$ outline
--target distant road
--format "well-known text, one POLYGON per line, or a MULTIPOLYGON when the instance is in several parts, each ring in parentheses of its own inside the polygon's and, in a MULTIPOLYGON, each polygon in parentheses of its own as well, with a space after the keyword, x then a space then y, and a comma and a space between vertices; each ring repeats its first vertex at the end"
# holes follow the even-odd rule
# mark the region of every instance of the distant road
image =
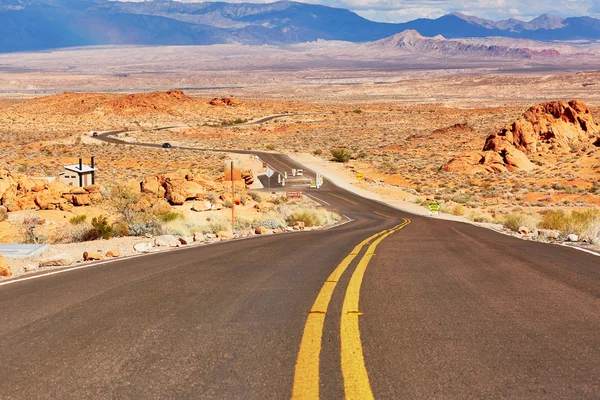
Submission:
MULTIPOLYGON (((309 196, 354 221, 328 230, 266 236, 145 256, 0 286, 2 378, 0 382, 0 398, 159 398, 238 399, 344 398, 419 399, 445 398, 600 399, 600 258, 574 249, 521 240, 471 225, 410 215, 327 183, 319 190, 304 189, 309 196)), ((255 154, 280 171, 304 167, 286 156, 274 153, 238 151, 255 154)), ((122 144, 111 132, 98 138, 109 143, 122 144)), ((153 148, 160 145, 127 143, 153 148)))

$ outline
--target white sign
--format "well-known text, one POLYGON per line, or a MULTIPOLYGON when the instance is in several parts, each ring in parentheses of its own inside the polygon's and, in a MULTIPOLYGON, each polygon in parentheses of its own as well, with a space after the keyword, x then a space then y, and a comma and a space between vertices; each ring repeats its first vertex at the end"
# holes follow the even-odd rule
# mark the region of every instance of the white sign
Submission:
POLYGON ((274 172, 274 171, 269 168, 267 168, 265 172, 265 175, 270 178, 271 177, 273 176, 274 172))

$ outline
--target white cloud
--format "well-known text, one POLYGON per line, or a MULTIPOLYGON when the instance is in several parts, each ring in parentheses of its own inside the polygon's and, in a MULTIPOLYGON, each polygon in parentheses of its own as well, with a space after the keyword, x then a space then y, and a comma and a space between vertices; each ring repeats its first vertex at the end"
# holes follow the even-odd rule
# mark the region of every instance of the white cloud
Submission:
POLYGON ((402 22, 422 17, 433 18, 452 12, 461 12, 466 14, 494 20, 510 18, 517 18, 525 20, 530 20, 542 14, 547 13, 563 17, 588 15, 600 18, 600 0, 547 0, 542 2, 538 0, 466 0, 462 1, 444 0, 426 0, 422 1, 412 0, 314 0, 310 2, 337 7, 347 8, 366 18, 386 22, 402 22))

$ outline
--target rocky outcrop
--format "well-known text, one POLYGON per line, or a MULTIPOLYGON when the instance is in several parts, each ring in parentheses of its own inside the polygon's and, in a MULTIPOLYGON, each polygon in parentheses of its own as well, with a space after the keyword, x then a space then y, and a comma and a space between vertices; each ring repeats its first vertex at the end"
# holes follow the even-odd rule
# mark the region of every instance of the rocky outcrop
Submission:
POLYGON ((507 143, 513 146, 525 154, 556 152, 568 153, 569 151, 588 147, 595 142, 600 134, 600 126, 594 120, 591 112, 585 103, 577 100, 573 100, 569 102, 559 101, 547 103, 532 107, 510 125, 488 137, 484 146, 484 151, 500 151, 507 143))
POLYGON ((235 98, 213 98, 209 103, 210 105, 217 106, 231 106, 233 107, 241 105, 242 103, 241 101, 235 98))
POLYGON ((558 153, 565 153, 571 151, 584 150, 600 142, 600 125, 595 122, 589 109, 582 101, 574 100, 569 102, 558 101, 547 103, 532 107, 514 122, 506 127, 491 135, 487 138, 482 151, 470 151, 459 155, 440 168, 441 171, 467 173, 529 171, 536 168, 527 155, 533 154, 558 153))
POLYGON ((0 204, 7 208, 9 212, 28 210, 69 210, 74 206, 81 206, 93 204, 102 200, 99 187, 94 185, 86 188, 72 187, 58 181, 49 182, 44 179, 35 179, 22 174, 13 173, 7 170, 0 170, 0 204))

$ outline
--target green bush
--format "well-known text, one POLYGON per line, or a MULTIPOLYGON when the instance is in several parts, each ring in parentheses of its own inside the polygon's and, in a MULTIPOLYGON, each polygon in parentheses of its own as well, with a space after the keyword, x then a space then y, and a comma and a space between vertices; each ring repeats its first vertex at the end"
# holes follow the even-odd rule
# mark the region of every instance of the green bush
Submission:
POLYGON ((263 200, 261 195, 259 192, 255 192, 251 191, 252 192, 248 192, 248 194, 252 199, 254 201, 258 203, 261 203, 263 200))
POLYGON ((72 216, 74 217, 70 218, 69 222, 74 225, 78 225, 84 223, 87 219, 87 215, 83 214, 83 215, 72 216))
POLYGON ((106 216, 101 215, 93 218, 91 223, 91 227, 84 235, 82 240, 86 241, 101 239, 110 239, 113 235, 113 230, 112 225, 109 224, 106 216))
POLYGON ((184 215, 182 213, 174 211, 170 211, 166 213, 158 216, 159 219, 164 222, 171 222, 179 219, 183 220, 184 219, 184 215))
POLYGON ((331 153, 333 158, 333 161, 337 162, 346 163, 351 159, 352 154, 349 149, 345 148, 335 148, 330 150, 331 153))

